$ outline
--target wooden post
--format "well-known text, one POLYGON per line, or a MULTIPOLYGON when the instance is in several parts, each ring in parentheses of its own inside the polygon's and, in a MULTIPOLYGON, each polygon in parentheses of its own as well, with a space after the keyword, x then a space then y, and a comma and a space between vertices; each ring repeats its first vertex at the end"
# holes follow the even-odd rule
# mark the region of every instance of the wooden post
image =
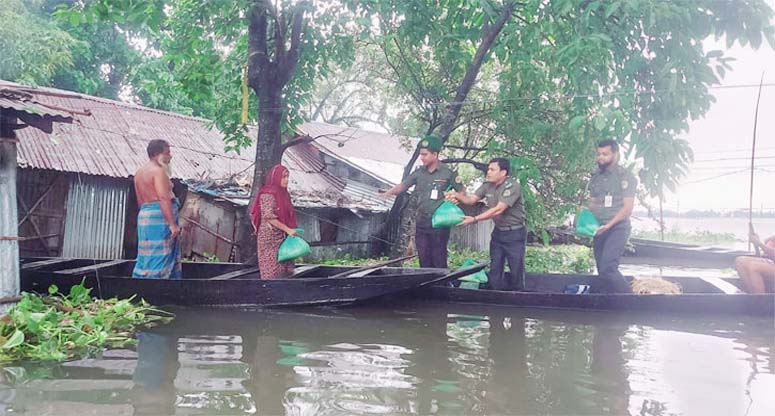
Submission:
MULTIPOLYGON (((20 291, 18 230, 17 223, 18 219, 17 208, 16 183, 17 152, 15 134, 13 128, 16 123, 16 117, 11 115, 9 111, 0 111, 0 298, 14 298, 18 296, 20 291)), ((0 305, 0 311, 4 312, 3 305, 0 305)))

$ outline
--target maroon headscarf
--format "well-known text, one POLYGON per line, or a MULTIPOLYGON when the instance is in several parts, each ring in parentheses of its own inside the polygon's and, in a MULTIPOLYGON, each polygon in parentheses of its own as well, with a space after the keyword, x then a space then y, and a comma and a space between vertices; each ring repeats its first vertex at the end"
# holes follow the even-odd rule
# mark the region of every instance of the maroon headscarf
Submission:
POLYGON ((279 221, 291 228, 297 227, 297 220, 288 189, 281 186, 281 181, 284 174, 290 171, 285 167, 279 164, 272 167, 267 173, 265 179, 264 184, 260 189, 255 202, 251 211, 251 218, 257 230, 261 222, 261 195, 265 194, 269 194, 273 196, 275 200, 276 208, 275 214, 277 215, 279 221))

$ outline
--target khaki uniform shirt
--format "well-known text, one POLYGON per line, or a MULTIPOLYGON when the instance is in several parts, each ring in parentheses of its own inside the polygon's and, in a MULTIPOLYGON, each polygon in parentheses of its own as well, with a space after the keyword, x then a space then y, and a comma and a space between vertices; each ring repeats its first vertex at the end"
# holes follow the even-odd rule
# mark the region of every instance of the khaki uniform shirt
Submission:
POLYGON ((493 221, 496 228, 512 227, 525 225, 525 217, 524 202, 522 196, 521 186, 515 178, 507 177, 505 181, 498 185, 489 182, 485 182, 475 191, 475 195, 481 199, 484 199, 487 208, 493 208, 500 202, 505 203, 508 208, 501 214, 494 217, 493 221))
POLYGON ((623 206, 623 199, 626 198, 634 197, 638 182, 634 175, 626 169, 618 165, 605 171, 598 170, 592 177, 588 186, 588 190, 590 198, 589 203, 589 209, 602 226, 615 217, 618 212, 623 206), (610 198, 610 206, 606 206, 606 197, 610 198))
POLYGON ((418 226, 428 228, 432 227, 431 219, 434 212, 444 201, 444 193, 449 188, 458 191, 463 189, 461 181, 457 174, 452 170, 443 164, 439 164, 438 168, 434 172, 429 172, 425 166, 421 166, 409 175, 402 184, 408 188, 415 185, 414 193, 418 196, 418 207, 416 219, 418 226))

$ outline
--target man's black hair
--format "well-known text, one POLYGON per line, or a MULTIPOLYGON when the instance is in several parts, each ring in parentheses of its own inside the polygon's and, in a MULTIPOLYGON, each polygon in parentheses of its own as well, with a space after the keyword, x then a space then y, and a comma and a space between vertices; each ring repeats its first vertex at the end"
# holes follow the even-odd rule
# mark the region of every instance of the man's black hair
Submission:
POLYGON ((168 142, 164 140, 160 139, 155 139, 150 141, 147 147, 147 154, 151 159, 162 153, 170 147, 168 142))
POLYGON ((507 158, 498 157, 490 160, 488 164, 497 163, 499 167, 501 170, 505 170, 507 175, 511 174, 510 173, 510 162, 507 158))
POLYGON ((619 146, 617 142, 615 140, 611 139, 607 139, 599 142, 597 147, 600 148, 609 147, 611 148, 613 152, 618 153, 619 151, 619 146))

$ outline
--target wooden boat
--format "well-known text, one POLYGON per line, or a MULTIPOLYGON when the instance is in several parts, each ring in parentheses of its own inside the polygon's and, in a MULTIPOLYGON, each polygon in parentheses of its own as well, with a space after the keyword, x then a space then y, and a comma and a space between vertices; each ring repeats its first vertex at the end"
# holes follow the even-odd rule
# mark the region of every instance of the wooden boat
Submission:
POLYGON ((93 295, 106 298, 113 297, 126 298, 136 295, 156 305, 217 306, 241 307, 248 306, 267 306, 345 304, 410 290, 429 284, 447 281, 484 269, 484 263, 454 272, 443 269, 421 269, 390 267, 383 267, 367 270, 351 267, 315 265, 298 266, 293 275, 280 279, 261 281, 257 267, 231 263, 183 263, 183 279, 175 280, 135 279, 130 278, 134 265, 134 260, 100 260, 53 258, 22 259, 21 266, 21 291, 46 293, 50 285, 56 285, 61 293, 67 293, 72 286, 82 282, 91 289, 93 295))
POLYGON ((634 253, 630 254, 630 258, 638 258, 647 263, 667 263, 678 264, 686 266, 709 267, 733 267, 735 258, 739 256, 753 255, 745 251, 725 249, 716 247, 706 247, 687 244, 658 241, 634 238, 630 238, 630 242, 634 248, 634 253))
POLYGON ((673 295, 602 294, 567 294, 563 293, 566 286, 576 284, 594 285, 596 276, 589 275, 535 274, 527 273, 526 278, 527 292, 519 292, 470 289, 433 285, 412 292, 412 296, 423 301, 433 300, 447 302, 539 308, 577 309, 586 310, 619 310, 665 312, 697 312, 707 314, 747 314, 774 317, 775 313, 775 295, 771 294, 758 295, 743 293, 739 286, 739 279, 733 279, 686 277, 665 277, 664 279, 681 285, 683 294, 673 295))

